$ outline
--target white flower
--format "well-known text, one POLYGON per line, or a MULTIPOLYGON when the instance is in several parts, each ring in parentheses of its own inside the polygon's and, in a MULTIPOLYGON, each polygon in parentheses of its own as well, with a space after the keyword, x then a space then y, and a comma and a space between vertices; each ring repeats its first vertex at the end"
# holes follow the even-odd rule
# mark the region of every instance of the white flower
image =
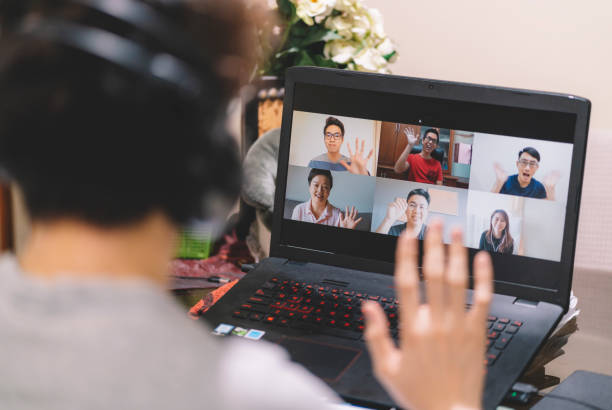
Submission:
POLYGON ((357 70, 362 71, 379 72, 383 72, 386 70, 387 62, 377 49, 373 48, 364 48, 355 55, 353 59, 357 67, 357 70))
POLYGON ((366 10, 363 10, 359 12, 352 15, 353 20, 353 26, 351 30, 355 37, 359 39, 363 39, 369 34, 371 27, 371 21, 369 16, 366 10))
POLYGON ((352 59, 355 54, 357 50, 357 45, 355 42, 343 40, 334 40, 327 43, 324 48, 324 54, 326 58, 330 58, 335 62, 339 64, 346 64, 352 59))
POLYGON ((347 40, 352 39, 353 35, 351 31, 353 25, 353 21, 350 17, 340 16, 336 16, 338 17, 328 18, 326 21, 325 26, 327 29, 334 30, 343 38, 347 40))
POLYGON ((275 0, 267 0, 268 7, 273 10, 276 10, 278 8, 277 1, 275 0))
POLYGON ((362 8, 362 6, 360 0, 337 0, 335 7, 335 9, 344 13, 355 13, 362 8))
POLYGON ((394 50, 395 52, 394 46, 390 39, 387 36, 376 48, 380 53, 381 55, 385 56, 391 54, 394 50))
POLYGON ((315 21, 318 23, 322 22, 333 10, 337 0, 291 0, 296 6, 296 13, 298 17, 308 25, 313 25, 315 21))
POLYGON ((384 30, 383 19, 382 15, 379 10, 370 7, 367 11, 371 24, 372 29, 371 30, 372 34, 377 37, 382 39, 386 37, 384 30))

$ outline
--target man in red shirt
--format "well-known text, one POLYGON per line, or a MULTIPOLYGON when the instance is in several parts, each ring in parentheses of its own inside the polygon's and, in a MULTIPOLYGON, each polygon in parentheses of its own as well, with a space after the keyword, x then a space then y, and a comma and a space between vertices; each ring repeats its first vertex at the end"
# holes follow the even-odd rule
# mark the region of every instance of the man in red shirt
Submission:
POLYGON ((421 153, 415 154, 410 154, 411 150, 418 142, 418 138, 410 128, 406 128, 404 132, 407 138, 408 144, 398 159, 394 167, 395 173, 402 173, 408 170, 408 180, 416 182, 432 184, 442 185, 443 177, 441 163, 437 160, 431 157, 431 153, 437 148, 439 139, 439 134, 437 130, 432 128, 428 129, 424 134, 421 153))

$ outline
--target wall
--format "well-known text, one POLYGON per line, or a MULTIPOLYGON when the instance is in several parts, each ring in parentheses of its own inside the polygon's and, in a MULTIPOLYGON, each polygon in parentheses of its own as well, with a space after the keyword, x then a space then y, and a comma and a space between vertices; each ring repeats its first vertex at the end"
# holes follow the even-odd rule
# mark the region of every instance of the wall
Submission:
POLYGON ((392 67, 394 74, 446 80, 461 81, 540 90, 571 93, 589 98, 593 103, 592 128, 610 128, 608 116, 612 109, 612 77, 608 74, 612 63, 612 48, 609 43, 612 36, 612 2, 605 0, 594 0, 582 2, 567 0, 518 0, 510 2, 483 0, 456 2, 437 0, 417 1, 364 0, 367 5, 379 9, 384 17, 386 33, 398 44, 400 59, 392 67))
POLYGON ((510 2, 483 0, 455 2, 437 0, 421 1, 364 0, 368 6, 378 8, 384 17, 386 33, 398 44, 399 60, 390 67, 394 74, 513 87, 574 94, 589 98, 593 104, 576 256, 576 265, 611 270, 612 264, 612 213, 608 212, 605 204, 612 200, 612 191, 601 187, 610 186, 612 168, 612 106, 612 77, 608 74, 612 63, 612 23, 612 2, 605 0, 594 0, 583 2, 564 0, 518 0, 510 2))

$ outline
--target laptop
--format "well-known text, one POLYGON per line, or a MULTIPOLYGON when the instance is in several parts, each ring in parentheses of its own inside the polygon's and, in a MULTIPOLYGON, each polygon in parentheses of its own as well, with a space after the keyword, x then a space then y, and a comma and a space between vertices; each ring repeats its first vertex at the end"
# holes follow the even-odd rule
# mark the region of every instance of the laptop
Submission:
POLYGON ((445 242, 449 243, 451 226, 462 226, 471 261, 480 248, 490 251, 495 269, 495 292, 488 321, 487 373, 483 407, 496 408, 568 308, 570 294, 590 108, 590 101, 576 96, 396 76, 299 66, 287 70, 270 254, 204 315, 214 334, 273 342, 286 348, 293 360, 305 366, 350 403, 384 409, 397 406, 375 379, 363 337, 362 299, 380 302, 389 317, 391 335, 397 338, 397 301, 393 288, 394 251, 398 233, 407 229, 421 239, 432 217, 445 221, 445 242))

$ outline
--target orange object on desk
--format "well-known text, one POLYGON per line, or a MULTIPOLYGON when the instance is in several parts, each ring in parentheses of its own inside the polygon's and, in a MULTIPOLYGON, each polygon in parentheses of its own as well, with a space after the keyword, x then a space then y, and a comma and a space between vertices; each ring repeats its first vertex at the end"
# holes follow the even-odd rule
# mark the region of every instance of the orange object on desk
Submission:
POLYGON ((211 292, 191 307, 188 313, 189 317, 195 320, 199 319, 201 315, 207 311, 211 307, 233 287, 239 280, 234 280, 211 292))

